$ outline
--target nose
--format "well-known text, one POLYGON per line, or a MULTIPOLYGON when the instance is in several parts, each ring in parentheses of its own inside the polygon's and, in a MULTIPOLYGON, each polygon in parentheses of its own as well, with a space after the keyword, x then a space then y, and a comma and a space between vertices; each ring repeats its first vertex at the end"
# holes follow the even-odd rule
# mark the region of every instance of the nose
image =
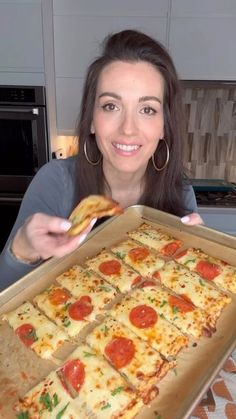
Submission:
POLYGON ((122 116, 121 125, 121 127, 122 133, 126 135, 134 135, 137 131, 138 127, 137 126, 137 121, 136 116, 131 110, 125 110, 122 116))

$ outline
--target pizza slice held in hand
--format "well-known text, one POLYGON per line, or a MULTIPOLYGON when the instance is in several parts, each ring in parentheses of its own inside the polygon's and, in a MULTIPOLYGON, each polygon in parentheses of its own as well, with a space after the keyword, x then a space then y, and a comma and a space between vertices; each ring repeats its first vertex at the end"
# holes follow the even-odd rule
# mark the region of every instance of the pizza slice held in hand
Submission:
POLYGON ((81 233, 87 227, 88 227, 91 221, 96 218, 101 218, 106 216, 110 216, 117 215, 123 213, 123 209, 119 206, 117 202, 108 197, 100 195, 90 195, 82 200, 75 208, 72 212, 69 218, 72 224, 71 228, 68 230, 67 234, 71 236, 77 235, 81 233))

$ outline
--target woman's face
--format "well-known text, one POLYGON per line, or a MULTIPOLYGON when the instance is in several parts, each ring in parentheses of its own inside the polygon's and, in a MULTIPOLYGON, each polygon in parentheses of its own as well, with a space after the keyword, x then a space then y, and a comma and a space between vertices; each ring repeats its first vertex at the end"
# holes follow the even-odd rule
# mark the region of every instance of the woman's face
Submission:
POLYGON ((103 160, 104 168, 108 167, 124 173, 134 173, 138 171, 145 171, 147 165, 150 158, 155 151, 160 138, 163 138, 164 132, 163 100, 164 92, 164 81, 162 75, 150 64, 146 62, 137 62, 133 63, 120 61, 117 61, 110 64, 103 69, 99 78, 97 87, 96 96, 91 127, 91 132, 95 133, 97 144, 103 156, 103 160))

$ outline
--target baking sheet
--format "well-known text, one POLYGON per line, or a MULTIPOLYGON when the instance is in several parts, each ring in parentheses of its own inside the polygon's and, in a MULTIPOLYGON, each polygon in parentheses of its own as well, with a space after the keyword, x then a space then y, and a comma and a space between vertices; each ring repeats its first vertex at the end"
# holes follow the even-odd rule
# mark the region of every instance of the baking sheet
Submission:
MULTIPOLYGON (((0 294, 0 314, 16 308, 26 299, 30 299, 54 281, 57 276, 76 263, 83 265, 85 258, 93 256, 105 247, 109 247, 123 239, 127 232, 137 227, 145 221, 153 223, 172 235, 184 241, 184 247, 192 246, 201 248, 209 254, 218 257, 223 258, 231 264, 236 266, 236 238, 203 226, 186 226, 181 223, 179 218, 144 206, 136 206, 128 208, 123 215, 110 219, 93 231, 79 249, 64 258, 50 260, 23 278, 0 294)), ((177 356, 178 364, 176 368, 168 373, 159 384, 159 394, 152 404, 141 411, 137 419, 152 419, 159 414, 162 419, 179 419, 188 418, 194 408, 204 395, 213 380, 236 345, 236 330, 235 326, 236 310, 236 296, 232 296, 232 302, 224 311, 217 324, 217 331, 212 338, 203 337, 199 340, 191 340, 188 348, 181 351, 177 356)), ((41 380, 43 376, 56 367, 52 362, 40 360, 32 351, 19 343, 14 334, 5 324, 0 324, 0 418, 11 419, 15 417, 11 405, 30 388, 41 380)), ((59 358, 64 359, 65 355, 72 350, 72 344, 57 353, 59 358)))

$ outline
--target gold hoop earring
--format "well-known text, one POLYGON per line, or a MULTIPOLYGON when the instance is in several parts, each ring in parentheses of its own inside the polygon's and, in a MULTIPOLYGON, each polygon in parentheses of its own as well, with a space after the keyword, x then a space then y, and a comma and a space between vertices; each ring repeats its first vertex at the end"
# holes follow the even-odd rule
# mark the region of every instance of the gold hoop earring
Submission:
POLYGON ((166 149, 166 160, 164 164, 161 168, 158 168, 155 162, 154 157, 154 153, 152 156, 152 162, 154 167, 156 171, 162 171, 167 165, 169 161, 170 152, 169 151, 169 147, 165 139, 164 138, 162 139, 165 143, 166 149))
POLYGON ((97 161, 94 161, 90 160, 89 156, 88 158, 87 149, 87 138, 84 143, 84 148, 83 146, 85 156, 87 161, 88 161, 88 163, 94 166, 99 164, 101 162, 102 156, 101 154, 99 158, 97 161))

